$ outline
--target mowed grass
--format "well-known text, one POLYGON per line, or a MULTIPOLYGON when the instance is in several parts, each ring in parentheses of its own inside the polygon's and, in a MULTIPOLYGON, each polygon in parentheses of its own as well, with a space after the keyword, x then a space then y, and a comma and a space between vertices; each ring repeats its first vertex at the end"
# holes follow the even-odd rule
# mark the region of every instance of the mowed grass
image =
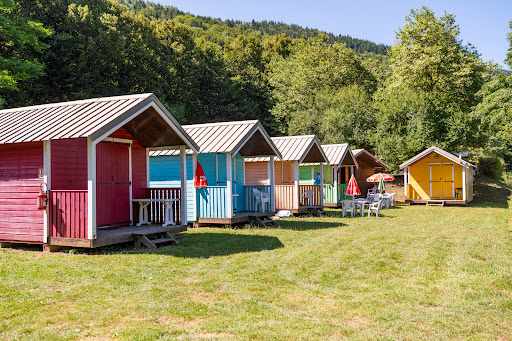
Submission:
POLYGON ((0 339, 96 340, 213 339, 227 340, 248 339, 318 340, 329 339, 397 339, 512 339, 512 233, 509 210, 503 205, 487 205, 478 207, 444 207, 404 206, 384 211, 381 218, 341 218, 339 211, 329 210, 329 217, 292 219, 280 222, 278 229, 242 229, 210 228, 192 229, 180 236, 181 246, 148 251, 95 255, 41 252, 7 248, 0 250, 0 339))

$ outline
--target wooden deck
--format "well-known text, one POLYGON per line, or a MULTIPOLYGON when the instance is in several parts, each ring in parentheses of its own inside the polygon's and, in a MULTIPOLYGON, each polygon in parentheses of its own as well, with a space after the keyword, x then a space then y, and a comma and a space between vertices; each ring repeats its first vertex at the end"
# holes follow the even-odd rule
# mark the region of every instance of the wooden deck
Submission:
POLYGON ((252 212, 242 211, 240 212, 235 212, 233 218, 203 218, 201 217, 197 219, 195 226, 198 226, 198 224, 217 224, 228 225, 246 222, 250 221, 250 217, 258 217, 271 216, 275 215, 275 212, 252 212))
POLYGON ((404 201, 406 202, 404 203, 411 204, 422 204, 426 205, 430 203, 438 203, 443 206, 450 205, 466 205, 468 201, 460 200, 455 200, 445 199, 447 200, 437 199, 428 200, 422 199, 408 199, 404 201))
POLYGON ((154 224, 152 225, 147 225, 138 227, 136 226, 131 226, 107 229, 97 229, 97 235, 96 239, 86 239, 66 238, 50 237, 48 243, 49 246, 64 246, 88 248, 95 248, 110 245, 118 244, 133 241, 136 239, 135 234, 144 234, 148 235, 168 232, 172 234, 188 230, 187 226, 183 225, 163 227, 159 224, 154 224))
POLYGON ((324 203, 324 207, 334 208, 338 208, 342 207, 342 206, 341 202, 336 202, 338 203, 324 203))

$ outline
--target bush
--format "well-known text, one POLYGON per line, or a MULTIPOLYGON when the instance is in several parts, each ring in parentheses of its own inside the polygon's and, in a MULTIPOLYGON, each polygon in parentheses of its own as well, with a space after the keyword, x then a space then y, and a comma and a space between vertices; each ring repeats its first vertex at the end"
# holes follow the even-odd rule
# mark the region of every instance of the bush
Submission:
POLYGON ((480 175, 489 177, 500 180, 503 175, 503 161, 499 158, 480 158, 478 161, 478 174, 480 175))

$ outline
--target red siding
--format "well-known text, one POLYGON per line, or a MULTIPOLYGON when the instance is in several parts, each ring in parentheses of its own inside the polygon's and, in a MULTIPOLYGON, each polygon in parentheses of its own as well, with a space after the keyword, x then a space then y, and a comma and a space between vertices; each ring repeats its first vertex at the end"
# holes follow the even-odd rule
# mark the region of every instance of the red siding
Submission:
POLYGON ((71 139, 55 140, 51 141, 51 174, 52 190, 87 190, 87 138, 78 138, 76 139, 71 139))
POLYGON ((44 212, 37 210, 37 197, 42 179, 38 177, 38 169, 43 168, 43 143, 38 141, 33 143, 24 143, 0 145, 0 241, 34 243, 43 243, 44 231, 44 212))

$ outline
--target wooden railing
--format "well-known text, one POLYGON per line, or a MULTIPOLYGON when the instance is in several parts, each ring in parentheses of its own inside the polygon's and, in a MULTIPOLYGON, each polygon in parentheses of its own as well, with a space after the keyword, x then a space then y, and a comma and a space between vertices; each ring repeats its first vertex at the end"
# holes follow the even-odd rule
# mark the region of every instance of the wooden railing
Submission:
POLYGON ((197 190, 197 216, 203 218, 227 218, 227 203, 226 199, 227 195, 227 186, 208 186, 197 190))
POLYGON ((87 211, 88 207, 87 198, 87 190, 51 190, 49 193, 49 203, 48 210, 50 218, 49 237, 75 238, 88 238, 87 233, 88 228, 87 211))
POLYGON ((275 185, 275 190, 276 210, 283 210, 298 209, 296 202, 296 194, 294 185, 275 185))
POLYGON ((321 200, 320 196, 321 192, 320 185, 299 185, 299 204, 302 206, 320 206, 321 204, 321 200), (305 195, 306 191, 313 191, 312 200, 308 199, 307 195, 305 195))
MULTIPOLYGON (((253 193, 253 188, 257 189, 264 193, 268 193, 270 197, 271 187, 267 185, 255 185, 251 186, 244 186, 245 192, 245 199, 246 197, 245 204, 245 210, 251 212, 255 212, 256 210, 260 210, 260 212, 262 208, 259 204, 257 208, 256 206, 256 202, 255 197, 253 193)), ((265 210, 267 213, 270 209, 270 204, 265 206, 265 210)))
MULTIPOLYGON (((156 199, 181 199, 181 188, 146 188, 146 194, 147 198, 156 199)), ((150 205, 150 219, 152 223, 157 224, 162 224, 164 221, 164 207, 163 203, 152 202, 150 205)), ((177 225, 181 225, 181 209, 180 211, 181 204, 180 200, 173 202, 173 211, 175 219, 177 225)), ((138 219, 133 219, 136 221, 138 219)), ((135 215, 135 209, 134 212, 135 215)))

